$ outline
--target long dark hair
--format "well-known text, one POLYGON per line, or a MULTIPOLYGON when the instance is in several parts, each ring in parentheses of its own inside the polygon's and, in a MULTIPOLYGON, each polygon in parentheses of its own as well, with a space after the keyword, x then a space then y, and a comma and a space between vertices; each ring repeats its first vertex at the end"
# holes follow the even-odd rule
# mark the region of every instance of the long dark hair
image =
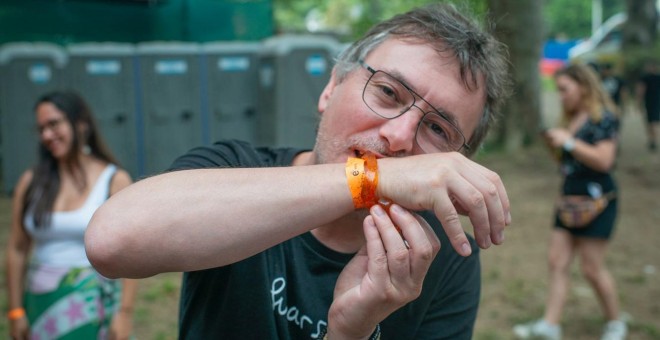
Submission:
MULTIPOLYGON (((90 109, 86 102, 77 94, 72 92, 55 91, 44 95, 37 100, 34 106, 35 113, 39 105, 46 103, 51 103, 64 114, 66 121, 71 127, 73 132, 71 148, 65 157, 65 165, 78 174, 74 178, 83 190, 87 187, 86 176, 80 162, 79 151, 84 147, 89 147, 90 155, 109 163, 118 164, 102 139, 90 109), (86 130, 80 131, 82 126, 86 126, 86 130)), ((60 179, 57 160, 43 144, 39 142, 38 151, 38 159, 36 164, 33 168, 33 176, 24 198, 21 220, 23 220, 28 208, 32 209, 35 227, 43 227, 49 225, 54 203, 60 188, 60 179)))

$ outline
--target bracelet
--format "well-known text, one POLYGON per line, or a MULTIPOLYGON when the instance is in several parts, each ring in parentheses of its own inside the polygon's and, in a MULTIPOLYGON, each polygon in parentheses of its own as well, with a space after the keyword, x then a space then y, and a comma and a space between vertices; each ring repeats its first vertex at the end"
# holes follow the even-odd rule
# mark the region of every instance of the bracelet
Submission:
POLYGON ((364 160, 359 158, 349 157, 346 164, 345 169, 348 184, 351 194, 354 206, 357 210, 358 209, 366 207, 362 198, 362 194, 364 182, 365 173, 364 160))
POLYGON ((376 191, 378 183, 378 165, 376 157, 370 153, 366 153, 362 158, 365 162, 365 168, 364 187, 362 193, 362 198, 366 205, 366 207, 370 207, 374 205, 378 202, 378 198, 376 196, 376 191))
POLYGON ((571 137, 568 139, 563 143, 562 147, 566 152, 571 153, 575 148, 575 139, 572 137, 571 137))
POLYGON ((349 157, 346 164, 345 171, 349 188, 350 190, 355 209, 368 208, 376 204, 378 200, 376 196, 376 191, 378 183, 378 166, 376 157, 371 154, 367 154, 361 158, 349 157))
MULTIPOLYGON (((390 216, 390 209, 393 202, 386 198, 378 198, 376 194, 378 182, 378 164, 375 155, 367 153, 360 158, 349 157, 345 169, 348 183, 355 209, 368 208, 374 205, 379 204, 390 216)), ((403 238, 403 233, 399 226, 395 224, 394 226, 403 238)), ((409 248, 408 242, 404 239, 405 245, 409 248)))
MULTIPOLYGON (((377 324, 375 329, 368 339, 369 340, 380 340, 381 336, 381 331, 380 324, 377 324)), ((322 340, 328 340, 327 331, 327 327, 323 328, 317 338, 317 339, 322 340)))
POLYGON ((24 317, 25 317, 26 313, 24 308, 20 307, 16 307, 18 308, 14 308, 8 311, 7 316, 8 319, 12 321, 20 319, 24 317))

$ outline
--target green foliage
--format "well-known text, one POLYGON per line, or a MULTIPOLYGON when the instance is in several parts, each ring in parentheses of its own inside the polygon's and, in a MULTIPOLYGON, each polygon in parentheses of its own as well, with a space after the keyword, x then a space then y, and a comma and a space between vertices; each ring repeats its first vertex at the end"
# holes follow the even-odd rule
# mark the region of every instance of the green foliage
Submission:
MULTIPOLYGON (((582 38, 590 36, 591 30, 592 0, 546 0, 544 11, 544 20, 547 27, 546 30, 548 37, 564 36, 568 38, 582 38)), ((625 2, 620 0, 602 0, 602 8, 603 12, 602 17, 604 21, 614 14, 625 11, 625 2)))
MULTIPOLYGON (((322 17, 328 29, 347 39, 353 39, 360 36, 375 23, 415 7, 437 2, 438 0, 338 0, 320 2, 313 0, 273 0, 276 25, 279 31, 296 32, 306 32, 305 19, 308 14, 313 11, 322 17)), ((545 30, 548 38, 562 35, 568 38, 583 38, 591 35, 591 10, 592 0, 545 0, 544 14, 545 30)), ((488 12, 486 0, 442 0, 453 3, 460 7, 467 7, 476 14, 480 16, 488 12)), ((625 2, 620 0, 602 0, 603 21, 618 12, 625 11, 625 2)))
MULTIPOLYGON (((337 0, 322 2, 311 0, 274 0, 275 23, 279 32, 306 32, 305 18, 310 15, 316 14, 321 18, 327 30, 339 35, 346 39, 353 39, 362 35, 374 24, 388 18, 416 7, 438 2, 437 0, 337 0)), ((486 8, 485 0, 470 0, 466 1, 452 0, 445 0, 445 2, 451 2, 463 7, 472 8, 475 13, 484 13, 486 8)))
POLYGON ((627 48, 623 58, 624 70, 625 74, 638 75, 643 71, 644 64, 650 61, 660 62, 660 40, 657 40, 652 47, 631 47, 627 48))

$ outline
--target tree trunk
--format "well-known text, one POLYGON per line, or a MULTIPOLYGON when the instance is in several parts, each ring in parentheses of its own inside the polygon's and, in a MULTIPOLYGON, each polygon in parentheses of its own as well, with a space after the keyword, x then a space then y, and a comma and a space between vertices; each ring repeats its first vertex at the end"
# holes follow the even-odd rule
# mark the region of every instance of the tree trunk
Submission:
POLYGON ((514 83, 514 92, 511 98, 503 108, 499 123, 496 128, 493 142, 504 147, 508 151, 516 151, 527 145, 531 144, 537 139, 539 127, 541 122, 539 61, 541 57, 543 27, 542 10, 543 0, 487 0, 491 18, 494 23, 493 32, 498 39, 509 47, 511 72, 514 83))
POLYGON ((628 18, 623 27, 623 32, 622 51, 626 51, 623 58, 627 58, 625 70, 626 74, 625 77, 628 82, 633 81, 638 77, 642 69, 642 65, 647 58, 654 57, 652 49, 657 39, 657 34, 658 14, 654 0, 626 0, 626 10, 628 18))

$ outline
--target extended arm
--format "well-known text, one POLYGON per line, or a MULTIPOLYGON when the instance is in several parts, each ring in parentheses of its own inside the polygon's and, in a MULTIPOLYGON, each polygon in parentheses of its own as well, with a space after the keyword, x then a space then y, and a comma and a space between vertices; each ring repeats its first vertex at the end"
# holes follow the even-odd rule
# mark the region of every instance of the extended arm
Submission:
POLYGON ((110 277, 144 277, 167 271, 190 271, 225 265, 245 258, 271 246, 346 214, 353 209, 341 163, 306 167, 231 169, 205 169, 176 171, 145 179, 130 186, 112 197, 95 213, 86 235, 87 250, 91 261, 101 273, 110 277))
MULTIPOLYGON (((221 266, 236 262, 302 233, 333 221, 353 211, 353 206, 344 171, 344 163, 280 168, 217 169, 189 170, 167 173, 138 182, 115 195, 96 212, 86 235, 88 257, 102 274, 112 277, 144 277, 167 271, 189 271, 221 266)), ((448 153, 384 159, 379 160, 380 177, 377 195, 388 198, 410 210, 432 210, 441 220, 453 246, 461 255, 469 255, 471 250, 459 220, 458 214, 467 214, 472 222, 479 245, 484 248, 503 242, 503 227, 510 222, 508 197, 497 174, 455 153, 448 153)))

